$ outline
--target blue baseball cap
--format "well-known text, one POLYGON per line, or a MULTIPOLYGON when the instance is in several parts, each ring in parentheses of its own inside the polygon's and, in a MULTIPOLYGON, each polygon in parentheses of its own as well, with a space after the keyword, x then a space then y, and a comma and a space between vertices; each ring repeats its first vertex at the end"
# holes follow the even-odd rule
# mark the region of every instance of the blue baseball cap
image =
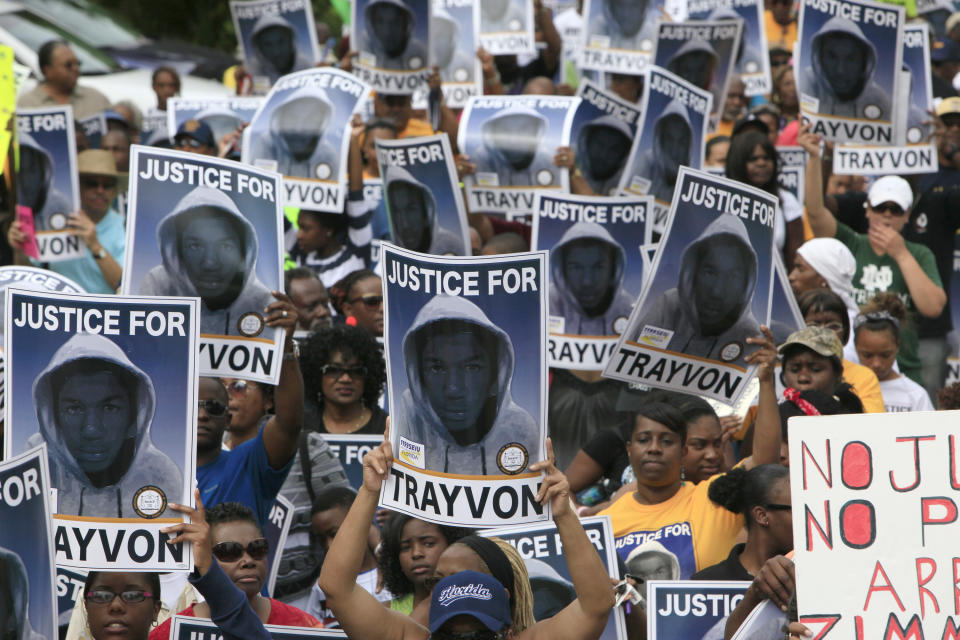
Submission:
POLYGON ((512 623, 508 594, 504 586, 494 578, 488 575, 472 571, 462 571, 442 579, 433 589, 430 610, 430 627, 431 633, 435 632, 451 619, 461 615, 473 617, 479 621, 490 631, 498 631, 512 623))
POLYGON ((940 63, 949 61, 960 62, 960 47, 953 40, 949 39, 938 41, 934 41, 930 55, 932 62, 940 63))
POLYGON ((189 137, 206 146, 216 147, 216 142, 211 128, 205 123, 199 120, 191 119, 183 123, 177 131, 174 140, 177 141, 183 137, 189 137))

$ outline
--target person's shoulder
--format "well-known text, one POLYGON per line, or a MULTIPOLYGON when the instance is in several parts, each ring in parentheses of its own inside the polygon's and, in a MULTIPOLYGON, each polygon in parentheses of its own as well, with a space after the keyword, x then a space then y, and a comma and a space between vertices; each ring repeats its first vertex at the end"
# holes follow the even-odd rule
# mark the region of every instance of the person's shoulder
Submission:
POLYGON ((319 620, 305 611, 276 599, 270 598, 271 612, 270 617, 272 618, 276 615, 284 617, 282 624, 288 626, 301 626, 319 628, 323 626, 319 620))
POLYGON ((18 107, 27 108, 42 106, 47 98, 47 94, 42 85, 38 83, 37 86, 32 89, 21 94, 16 103, 18 107))

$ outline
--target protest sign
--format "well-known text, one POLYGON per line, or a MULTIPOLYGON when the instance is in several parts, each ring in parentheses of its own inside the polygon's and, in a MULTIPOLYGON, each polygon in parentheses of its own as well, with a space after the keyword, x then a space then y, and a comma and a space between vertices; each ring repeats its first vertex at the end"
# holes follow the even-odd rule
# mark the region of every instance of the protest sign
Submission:
POLYGON ((580 102, 580 98, 559 96, 540 97, 530 96, 482 96, 470 99, 461 117, 458 140, 461 149, 476 165, 476 173, 465 180, 469 210, 473 212, 529 213, 533 211, 534 191, 540 189, 569 191, 569 172, 552 163, 558 147, 569 145, 573 117, 580 102))
POLYGON ((798 35, 794 57, 794 68, 799 70, 796 80, 800 101, 801 121, 811 123, 811 130, 828 140, 883 145, 894 145, 895 102, 902 58, 904 11, 902 7, 865 0, 803 0, 800 4, 798 35))
POLYGON ((477 0, 480 5, 479 38, 481 47, 493 55, 527 54, 536 55, 534 8, 533 3, 526 0, 477 0))
POLYGON ((379 435, 357 435, 323 434, 322 436, 329 445, 332 452, 336 455, 350 485, 353 489, 358 490, 362 484, 363 475, 362 460, 364 455, 379 445, 384 439, 379 435))
POLYGON ((789 167, 781 166, 777 176, 778 184, 780 188, 792 194, 797 200, 802 208, 804 201, 805 167, 801 166, 791 166, 789 167))
MULTIPOLYGON (((179 615, 173 615, 171 619, 171 631, 170 640, 222 640, 223 633, 212 620, 179 615)), ((339 630, 327 629, 321 629, 265 624, 264 628, 268 631, 272 640, 292 640, 325 639, 347 640, 345 633, 339 630)))
POLYGON ((674 199, 654 262, 626 328, 604 371, 605 376, 659 388, 697 394, 734 405, 746 389, 756 367, 746 365, 745 356, 753 349, 745 339, 760 336, 760 326, 769 324, 774 269, 773 238, 777 199, 773 194, 734 181, 681 167, 674 199))
POLYGON ((448 137, 445 133, 433 136, 418 137, 401 140, 375 140, 376 151, 383 184, 382 196, 385 198, 392 240, 398 246, 419 252, 437 255, 468 255, 470 246, 468 222, 448 137))
POLYGON ((353 62, 354 73, 377 93, 389 95, 411 95, 424 86, 430 73, 428 65, 431 20, 430 15, 431 0, 355 0, 352 4, 351 28, 351 47, 359 53, 353 62))
POLYGON ((483 94, 481 63, 476 53, 479 44, 479 26, 480 0, 432 0, 431 25, 431 66, 438 66, 441 77, 444 100, 450 108, 463 108, 468 98, 483 94))
POLYGON ((583 9, 585 28, 580 62, 583 68, 616 73, 640 75, 651 62, 656 46, 658 20, 662 17, 659 5, 655 0, 638 0, 628 3, 615 0, 586 0, 583 9))
POLYGON ((648 196, 612 198, 554 194, 538 192, 533 221, 531 249, 550 251, 550 272, 548 366, 570 369, 602 371, 626 324, 642 286, 644 270, 640 247, 649 240, 649 221, 652 210, 652 198, 648 196))
POLYGON ((0 521, 4 522, 0 530, 0 591, 4 596, 0 610, 0 629, 5 637, 19 639, 58 638, 55 568, 50 503, 50 479, 45 448, 41 445, 11 459, 8 451, 0 465, 0 486, 3 490, 0 502, 0 521))
POLYGON ((757 640, 778 639, 784 635, 784 628, 789 622, 787 614, 783 611, 771 600, 767 599, 753 609, 731 638, 731 640, 757 640))
POLYGON ((819 638, 916 638, 958 638, 956 574, 960 565, 956 551, 957 512, 956 493, 960 485, 957 468, 957 411, 913 412, 909 421, 895 413, 791 418, 788 425, 798 617, 819 638), (844 579, 832 582, 823 578, 835 574, 841 566, 844 579))
POLYGON ((74 607, 79 603, 82 608, 82 596, 87 572, 74 570, 58 566, 56 570, 55 584, 57 600, 58 624, 65 634, 68 627, 74 607))
POLYGON ((187 571, 193 567, 191 545, 167 543, 170 537, 159 530, 183 520, 167 506, 170 502, 193 504, 198 370, 195 365, 199 319, 196 299, 101 296, 57 293, 38 293, 6 288, 5 347, 8 400, 5 407, 5 458, 45 442, 56 496, 54 514, 56 562, 66 567, 90 570, 187 571))
POLYGON ((655 197, 654 232, 662 234, 668 208, 672 199, 680 166, 698 169, 703 166, 705 142, 713 98, 709 92, 702 90, 664 69, 651 67, 648 73, 641 110, 642 118, 630 152, 629 160, 622 176, 620 190, 631 195, 651 195, 655 197))
POLYGON ((800 310, 788 278, 788 274, 779 251, 773 251, 775 275, 773 285, 773 293, 769 327, 774 336, 774 341, 777 345, 782 344, 791 333, 804 327, 806 323, 800 310))
MULTIPOLYGON (((523 558, 528 572, 533 596, 533 610, 535 621, 540 621, 553 616, 573 601, 576 597, 559 533, 553 522, 534 525, 485 530, 479 533, 486 537, 497 537, 511 544, 523 558)), ((581 523, 589 539, 599 554, 610 577, 619 579, 616 554, 609 516, 583 517, 581 523)), ((625 640, 627 636, 622 608, 618 607, 612 610, 606 626, 598 640, 625 640)))
POLYGON ((278 495, 269 513, 267 522, 263 528, 263 535, 269 542, 269 549, 267 558, 268 570, 266 586, 268 594, 273 595, 280 565, 279 557, 286 545, 287 538, 294 515, 294 505, 282 495, 278 495))
POLYGON ((154 108, 146 112, 143 117, 140 133, 140 143, 149 146, 153 146, 164 140, 168 141, 175 134, 176 130, 170 131, 168 128, 168 115, 166 111, 162 111, 154 108))
POLYGON ((661 22, 658 26, 658 37, 653 64, 674 74, 702 90, 709 91, 713 98, 710 119, 714 126, 719 122, 740 44, 743 20, 729 20, 693 21, 683 23, 661 22))
POLYGON ((132 175, 122 294, 200 297, 199 374, 242 378, 277 385, 282 363, 284 330, 266 326, 264 308, 275 300, 270 292, 283 290, 282 213, 279 200, 280 178, 276 173, 230 161, 196 154, 135 146, 131 148, 132 175))
POLYGON ((895 134, 895 146, 857 145, 838 144, 834 152, 834 174, 871 175, 934 173, 938 170, 938 154, 936 144, 932 138, 933 128, 926 123, 931 120, 930 112, 934 109, 930 65, 930 50, 926 25, 905 25, 903 35, 902 65, 905 72, 900 75, 895 113, 897 120, 895 134))
POLYGON ((575 112, 571 127, 570 144, 574 148, 577 165, 583 176, 595 193, 602 195, 617 196, 621 178, 639 124, 641 111, 638 105, 630 103, 617 95, 584 78, 578 88, 577 94, 581 101, 575 112))
POLYGON ((352 75, 334 68, 317 68, 296 73, 283 78, 275 84, 243 134, 242 159, 244 163, 278 171, 284 176, 282 204, 325 212, 342 213, 345 205, 350 123, 353 113, 357 111, 369 92, 369 88, 352 75))
POLYGON ((687 12, 689 20, 742 20, 742 29, 740 43, 735 55, 733 73, 741 78, 744 84, 744 95, 751 96, 768 94, 773 90, 765 32, 764 5, 761 0, 687 0, 687 12))
POLYGON ((547 300, 546 252, 460 258, 419 254, 384 243, 381 258, 384 281, 384 337, 391 421, 390 437, 396 459, 381 491, 380 505, 430 521, 475 527, 538 522, 549 519, 549 510, 535 499, 542 474, 529 472, 529 464, 545 459, 547 372, 545 358, 547 300))
POLYGON ((167 100, 167 129, 173 136, 183 124, 192 119, 205 123, 212 129, 214 140, 219 141, 222 137, 236 130, 242 125, 250 123, 264 100, 264 97, 244 97, 192 99, 174 97, 167 100))
POLYGON ((648 638, 682 638, 690 640, 723 640, 726 621, 732 611, 739 603, 751 583, 747 581, 721 581, 689 580, 677 581, 651 580, 646 582, 648 638))
POLYGON ((282 76, 313 67, 319 59, 319 50, 310 0, 231 0, 230 5, 234 28, 247 70, 253 78, 253 90, 257 93, 264 93, 282 76))
POLYGON ((32 210, 39 259, 45 263, 78 258, 86 253, 86 247, 80 237, 66 230, 69 215, 80 208, 76 142, 72 106, 60 106, 17 110, 17 132, 19 145, 20 163, 16 181, 17 203, 32 210))
POLYGON ((107 122, 105 112, 102 112, 76 121, 87 140, 89 148, 98 149, 100 147, 102 136, 106 134, 108 130, 107 122))

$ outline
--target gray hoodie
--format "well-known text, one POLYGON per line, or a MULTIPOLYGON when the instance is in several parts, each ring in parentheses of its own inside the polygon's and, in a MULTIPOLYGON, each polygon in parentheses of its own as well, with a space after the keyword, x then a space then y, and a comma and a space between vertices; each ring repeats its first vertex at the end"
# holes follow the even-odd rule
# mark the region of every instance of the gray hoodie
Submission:
POLYGON ((273 108, 270 116, 268 133, 251 138, 251 156, 254 161, 265 159, 277 161, 276 171, 285 176, 303 178, 336 180, 340 156, 338 151, 340 139, 332 130, 330 126, 335 114, 335 107, 322 88, 311 86, 304 86, 291 92, 273 108), (294 157, 283 136, 284 125, 291 122, 292 117, 286 113, 288 107, 297 101, 306 101, 310 107, 311 112, 320 116, 321 122, 316 131, 318 138, 312 153, 305 159, 299 160, 294 157))
POLYGON ((427 219, 425 223, 428 230, 425 237, 426 244, 422 246, 403 247, 415 251, 438 255, 466 255, 463 240, 452 232, 441 227, 439 223, 436 198, 431 190, 427 186, 420 182, 408 171, 400 166, 393 165, 386 168, 383 179, 384 183, 383 193, 386 200, 390 224, 391 234, 397 244, 401 246, 400 239, 395 227, 395 220, 393 211, 390 207, 390 189, 392 185, 401 183, 410 185, 422 192, 426 208, 427 219))
POLYGON ((537 622, 554 616, 577 598, 576 592, 571 581, 564 578, 559 572, 546 562, 535 558, 524 558, 524 563, 526 567, 533 596, 534 617, 537 622))
POLYGON ((417 443, 425 445, 425 469, 469 475, 500 475, 497 457, 502 446, 512 443, 520 443, 532 457, 539 452, 540 429, 532 416, 513 401, 511 391, 515 355, 512 343, 506 332, 491 322, 479 307, 464 298, 438 295, 423 306, 401 342, 409 388, 402 392, 393 424, 397 425, 400 435, 417 443), (495 336, 499 345, 496 356, 497 378, 496 413, 489 431, 477 444, 460 446, 449 433, 434 410, 422 386, 417 335, 425 327, 441 320, 457 320, 476 325, 478 331, 487 331, 495 336))
POLYGON ((653 54, 657 39, 657 21, 659 10, 655 3, 648 0, 636 0, 634 9, 643 13, 639 28, 635 31, 628 33, 624 31, 624 26, 612 13, 609 0, 599 0, 602 7, 602 13, 595 16, 590 22, 588 35, 607 35, 610 39, 609 48, 616 49, 632 50, 649 54, 653 54))
POLYGON ((134 493, 146 485, 158 486, 170 501, 180 501, 182 491, 182 472, 175 462, 153 445, 150 432, 155 411, 156 399, 153 383, 147 375, 127 358, 126 354, 112 341, 99 335, 76 334, 57 350, 45 369, 33 383, 33 398, 40 431, 28 439, 27 448, 43 442, 47 443, 52 487, 57 488, 57 512, 61 514, 133 518, 139 517, 133 508, 134 493), (56 409, 50 375, 67 364, 78 360, 98 360, 113 364, 127 371, 136 383, 136 421, 132 457, 124 474, 117 483, 98 489, 92 485, 63 440, 56 422, 56 409))
POLYGON ((666 65, 667 70, 678 75, 692 84, 711 92, 714 97, 713 102, 714 110, 723 105, 723 96, 718 96, 723 87, 717 87, 717 68, 719 61, 719 57, 710 42, 703 40, 690 40, 683 45, 671 56, 666 65), (706 86, 701 86, 690 78, 685 77, 679 72, 678 63, 684 56, 702 52, 708 56, 710 60, 706 86))
POLYGON ((250 40, 253 51, 248 53, 249 70, 252 76, 268 77, 271 85, 280 77, 300 70, 312 68, 315 62, 304 52, 297 48, 298 41, 295 29, 288 21, 279 15, 271 14, 264 14, 255 22, 251 31, 250 40), (294 49, 294 56, 291 67, 287 69, 277 68, 274 63, 264 56, 257 44, 257 36, 263 31, 272 27, 278 27, 286 30, 291 40, 291 45, 294 49))
POLYGON ((378 68, 388 70, 412 70, 424 68, 428 61, 428 50, 424 43, 414 37, 414 32, 416 24, 416 16, 402 0, 371 0, 364 9, 364 17, 366 29, 366 34, 365 42, 360 43, 362 51, 373 53, 376 57, 376 64, 378 68), (373 28, 372 13, 376 7, 392 6, 404 12, 407 16, 406 25, 406 45, 398 55, 389 55, 373 28))
MULTIPOLYGON (((730 20, 738 20, 741 24, 741 30, 740 43, 736 55, 734 66, 734 72, 738 75, 759 73, 763 71, 763 58, 759 51, 755 48, 749 40, 749 28, 750 22, 735 10, 729 7, 719 7, 710 13, 705 19, 709 21, 730 20)), ((749 6, 746 10, 755 12, 755 6, 749 6)))
POLYGON ((258 253, 258 238, 252 223, 244 217, 235 204, 227 195, 213 188, 201 186, 195 188, 182 198, 170 213, 158 224, 157 237, 162 257, 162 264, 151 269, 144 278, 137 293, 141 295, 182 296, 195 297, 199 295, 181 263, 176 225, 176 219, 181 215, 187 215, 197 208, 212 207, 232 216, 239 222, 244 231, 243 243, 245 258, 245 268, 239 293, 229 306, 213 310, 209 308, 205 299, 201 298, 201 333, 217 335, 242 335, 237 326, 240 318, 246 313, 255 312, 262 315, 264 308, 274 300, 271 293, 256 277, 256 261, 258 253))
POLYGON ((8 550, 0 547, 0 612, 5 612, 6 618, 0 618, 0 638, 12 640, 47 640, 44 636, 33 631, 29 619, 29 581, 26 569, 19 556, 8 550))
POLYGON ((633 340, 638 341, 644 326, 649 325, 674 331, 666 350, 716 361, 726 362, 746 368, 746 338, 760 335, 760 328, 752 313, 751 305, 757 281, 757 255, 750 243, 746 229, 742 221, 736 216, 723 214, 710 223, 699 237, 684 250, 680 270, 678 287, 668 290, 655 301, 647 305, 644 316, 635 329, 633 340), (731 237, 741 245, 745 255, 749 256, 747 282, 741 294, 736 310, 736 319, 728 328, 718 335, 702 335, 695 299, 694 283, 700 249, 705 244, 722 236, 731 237), (720 356, 732 342, 739 346, 739 353, 734 357, 727 359, 720 356))
POLYGON ((34 202, 29 202, 22 189, 23 186, 18 179, 18 203, 33 208, 35 229, 39 231, 51 229, 50 222, 53 214, 62 214, 62 223, 66 224, 66 217, 75 210, 70 197, 58 190, 54 184, 56 170, 55 163, 50 153, 44 148, 28 133, 19 132, 18 137, 20 149, 31 149, 41 156, 43 165, 41 181, 43 185, 38 199, 34 202))
POLYGON ((646 194, 654 196, 656 200, 668 203, 672 201, 679 166, 690 166, 694 136, 694 132, 686 106, 675 98, 661 114, 654 125, 654 138, 652 147, 642 153, 633 173, 650 181, 650 186, 646 194), (685 150, 673 150, 663 138, 663 130, 669 120, 680 119, 686 127, 692 144, 685 150), (671 166, 670 158, 676 156, 678 152, 680 157, 676 167, 671 166))
POLYGON ((576 159, 584 177, 595 193, 602 195, 617 195, 624 166, 629 158, 629 151, 634 135, 629 126, 621 119, 613 115, 605 115, 584 124, 581 128, 577 138, 576 159), (605 179, 595 176, 591 166, 591 159, 587 146, 587 141, 597 130, 602 128, 613 129, 621 134, 628 140, 627 151, 623 159, 623 164, 619 170, 611 176, 605 179))
POLYGON ((481 170, 495 172, 499 177, 500 186, 559 186, 559 171, 552 161, 552 151, 548 153, 544 152, 542 141, 548 130, 548 122, 546 117, 533 109, 518 105, 505 108, 490 117, 482 126, 482 145, 477 163, 481 170), (529 138, 536 139, 537 146, 528 165, 516 168, 506 157, 498 144, 497 135, 498 125, 503 122, 518 117, 534 119, 534 123, 529 132, 529 138), (536 179, 542 171, 550 172, 551 182, 544 184, 536 179))
POLYGON ((819 99, 819 113, 837 116, 883 120, 888 120, 892 117, 890 96, 872 79, 877 65, 877 54, 874 45, 866 38, 857 24, 848 19, 837 16, 827 21, 813 37, 810 44, 811 54, 810 66, 803 70, 800 88, 801 93, 812 95, 819 99), (860 78, 859 91, 853 99, 842 100, 835 92, 826 76, 821 58, 821 48, 824 38, 832 34, 848 35, 858 41, 865 55, 865 67, 860 78))
POLYGON ((432 18, 434 22, 431 28, 432 51, 434 63, 439 67, 443 82, 472 82, 475 66, 474 58, 459 48, 460 32, 460 25, 450 13, 439 6, 435 6, 432 11, 432 18), (439 35, 442 31, 448 31, 451 35, 450 41, 441 41, 439 35), (448 54, 441 57, 441 53, 448 54))
POLYGON ((480 33, 489 34, 523 31, 526 16, 522 7, 525 0, 502 0, 503 11, 497 15, 492 14, 491 10, 497 2, 481 2, 480 21, 480 33))
POLYGON ((223 107, 210 107, 197 113, 194 118, 208 125, 214 133, 214 139, 219 141, 223 136, 236 130, 236 128, 244 123, 244 119, 230 109, 223 107))
POLYGON ((575 335, 604 336, 617 335, 613 325, 620 318, 625 323, 629 317, 635 298, 622 288, 626 264, 626 255, 623 248, 604 227, 594 222, 579 222, 569 228, 550 252, 550 315, 564 318, 564 333, 575 335), (612 248, 616 259, 613 279, 609 285, 612 292, 609 305, 602 315, 589 317, 581 305, 567 286, 563 263, 566 247, 573 242, 585 239, 594 239, 612 248))

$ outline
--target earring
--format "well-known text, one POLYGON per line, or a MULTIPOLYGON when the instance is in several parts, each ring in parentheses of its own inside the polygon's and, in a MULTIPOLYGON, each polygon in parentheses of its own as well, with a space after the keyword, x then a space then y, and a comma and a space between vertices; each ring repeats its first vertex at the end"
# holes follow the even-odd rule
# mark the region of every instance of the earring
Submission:
POLYGON ((681 482, 685 482, 685 468, 682 464, 681 469, 681 482))

